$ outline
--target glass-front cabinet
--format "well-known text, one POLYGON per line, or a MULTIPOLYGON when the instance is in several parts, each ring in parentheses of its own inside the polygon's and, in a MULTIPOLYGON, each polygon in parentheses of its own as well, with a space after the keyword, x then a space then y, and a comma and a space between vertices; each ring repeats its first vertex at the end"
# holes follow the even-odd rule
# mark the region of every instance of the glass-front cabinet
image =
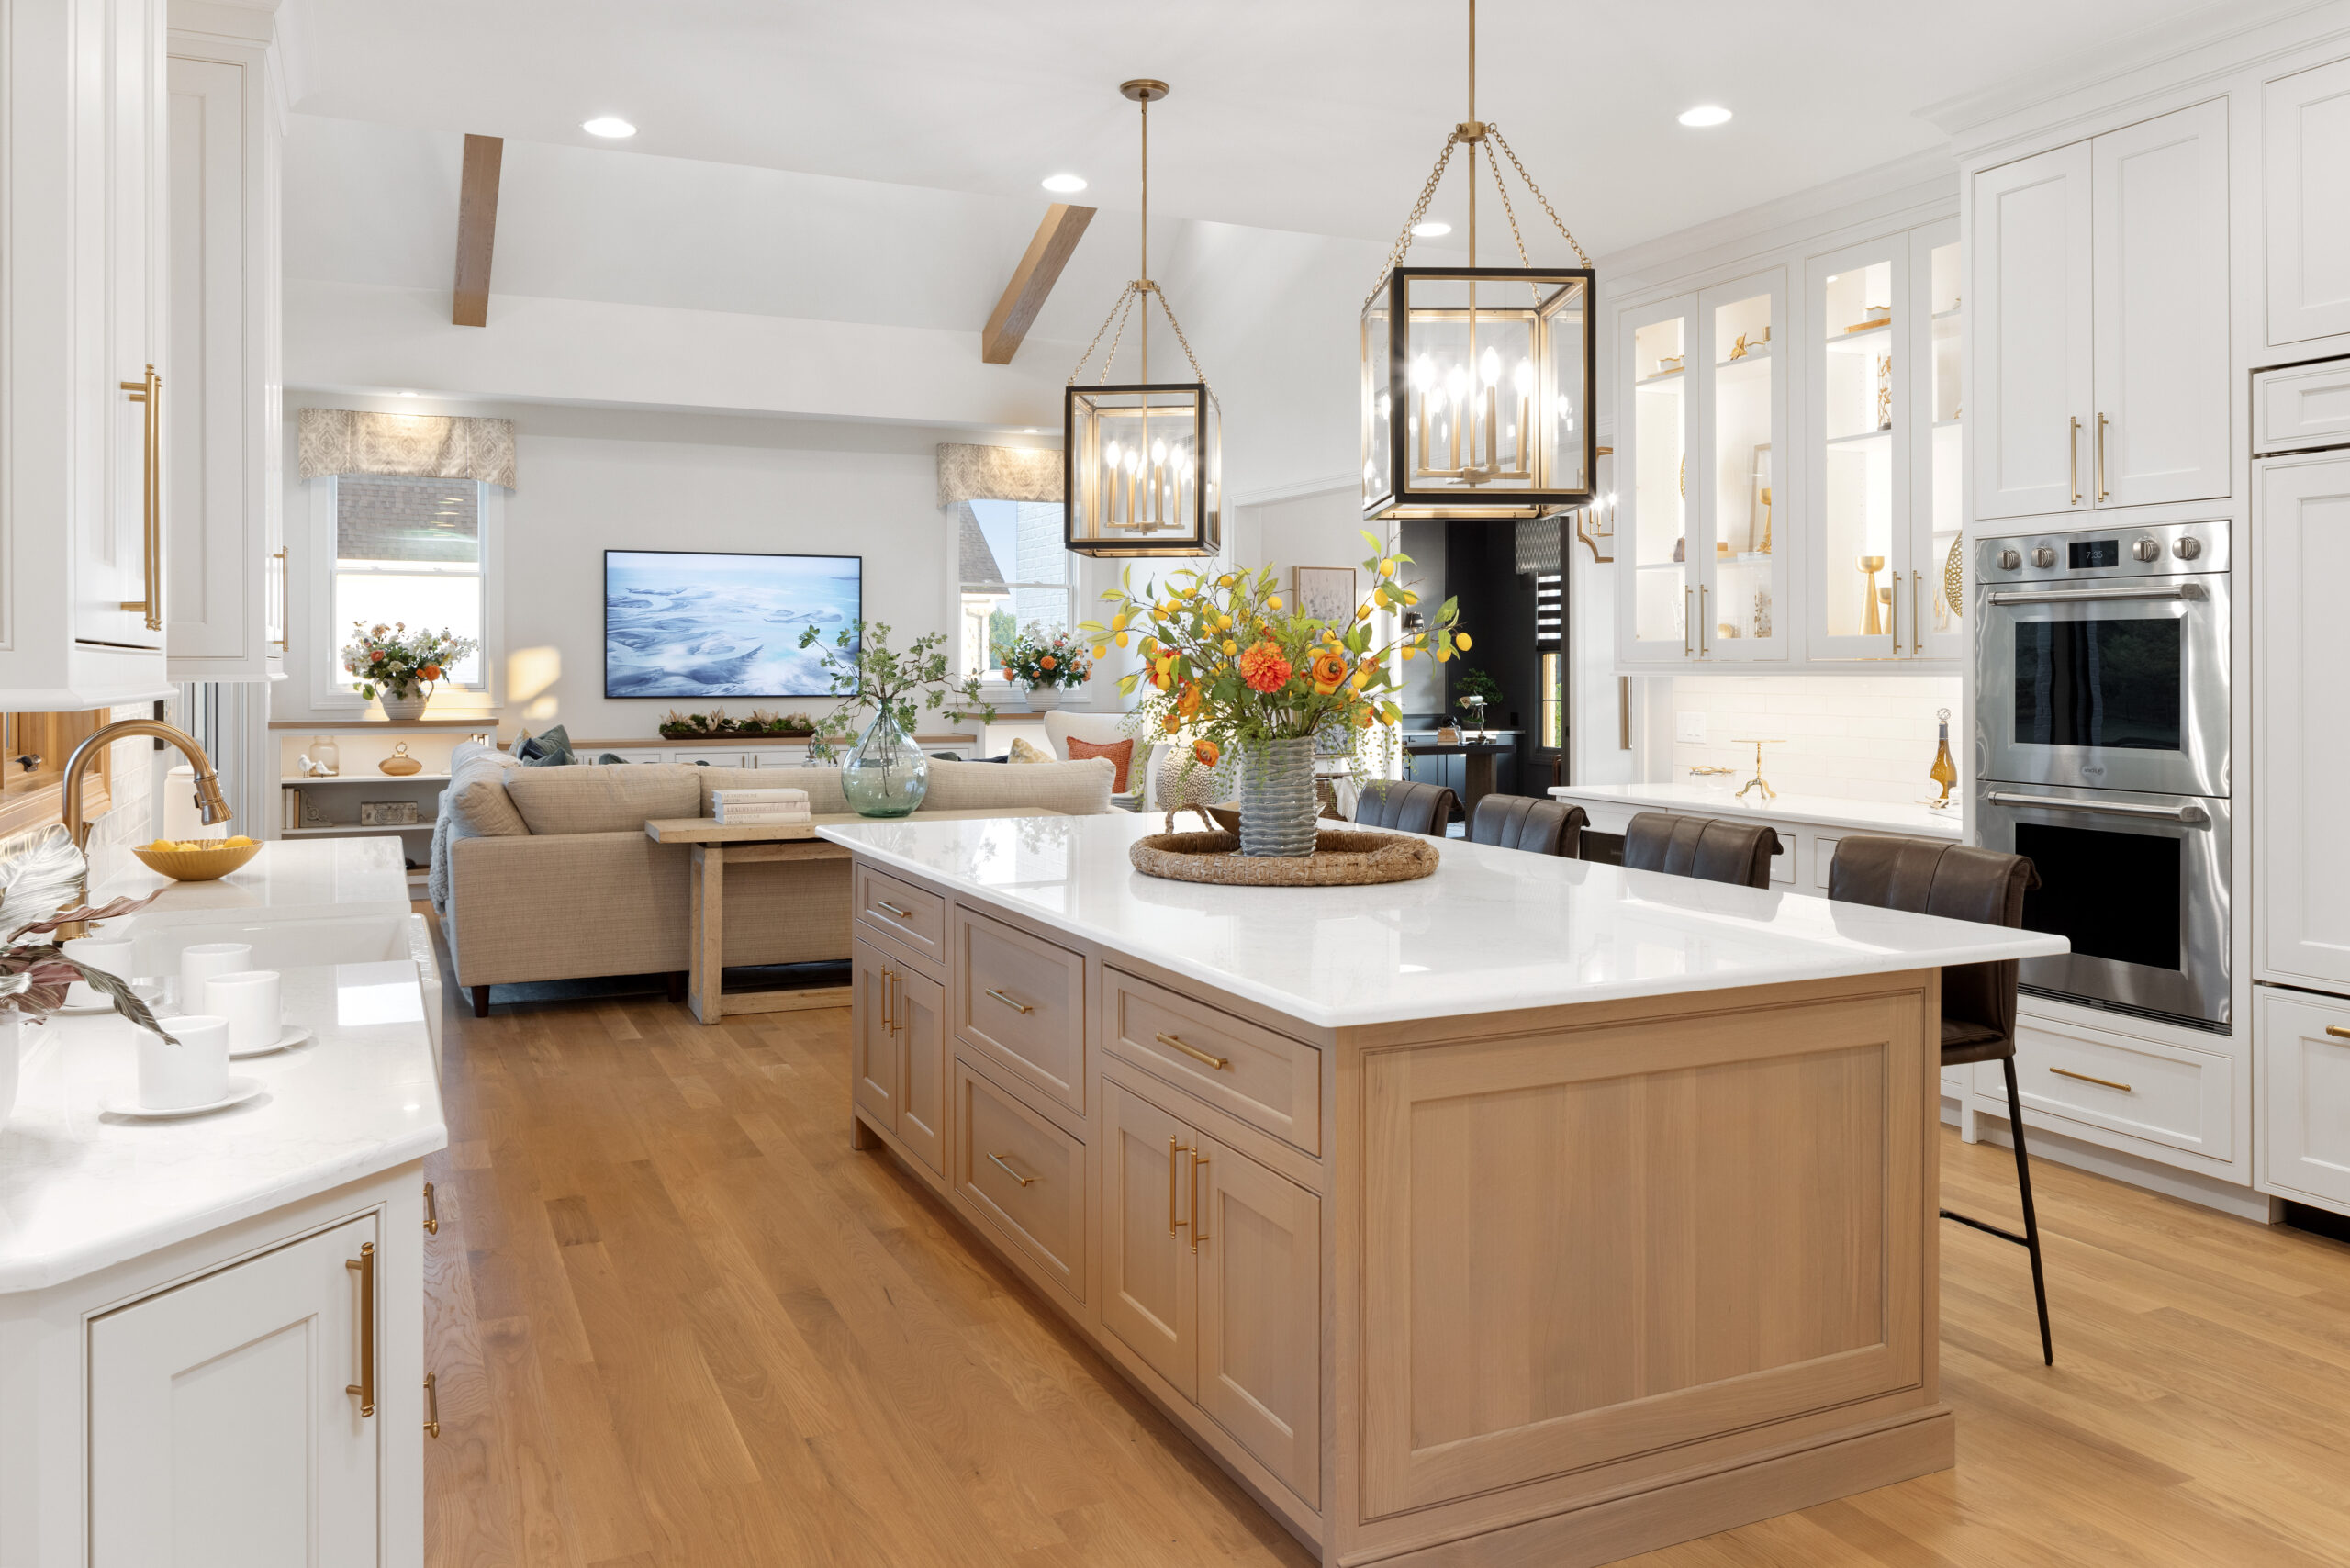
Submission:
POLYGON ((1629 421, 1619 421, 1617 445, 1628 454, 1629 528, 1619 522, 1619 574, 1620 655, 1626 663, 1674 664, 1785 658, 1785 539, 1775 516, 1774 459, 1785 425, 1785 273, 1775 270, 1625 314, 1617 364, 1629 421))
POLYGON ((1916 548, 1911 581, 1917 599, 1912 657, 1957 660, 1967 654, 1964 618, 1966 598, 1962 499, 1963 449, 1961 253, 1958 223, 1953 219, 1910 232, 1917 354, 1914 398, 1918 421, 1925 432, 1924 454, 1913 463, 1911 531, 1916 548))

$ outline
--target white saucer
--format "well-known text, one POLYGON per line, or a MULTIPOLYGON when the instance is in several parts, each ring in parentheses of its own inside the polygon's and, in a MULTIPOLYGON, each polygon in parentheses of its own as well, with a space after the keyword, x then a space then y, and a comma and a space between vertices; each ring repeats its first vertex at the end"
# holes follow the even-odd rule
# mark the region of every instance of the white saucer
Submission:
POLYGON ((231 1060, 258 1057, 292 1048, 306 1043, 313 1037, 310 1029, 294 1025, 285 1025, 279 1038, 272 1044, 242 1050, 230 1050, 229 1057, 231 1060))
MULTIPOLYGON (((58 1015, 85 1015, 114 1012, 114 1004, 110 999, 103 999, 93 1005, 64 1005, 54 1010, 58 1015)), ((133 993, 141 1001, 149 1004, 151 1012, 161 1002, 164 989, 159 984, 144 981, 132 983, 133 993)))
POLYGON ((187 1117, 229 1107, 242 1103, 261 1093, 266 1085, 260 1080, 247 1077, 230 1077, 228 1081, 229 1092, 222 1098, 207 1103, 162 1109, 147 1107, 138 1103, 135 1089, 110 1094, 102 1102, 101 1109, 106 1114, 145 1120, 162 1120, 187 1117))

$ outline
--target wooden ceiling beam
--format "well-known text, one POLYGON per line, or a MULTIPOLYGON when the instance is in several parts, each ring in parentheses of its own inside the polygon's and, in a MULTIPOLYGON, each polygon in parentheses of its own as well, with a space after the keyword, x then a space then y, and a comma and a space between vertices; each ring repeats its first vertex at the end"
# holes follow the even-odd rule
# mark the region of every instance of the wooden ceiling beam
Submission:
POLYGON ((470 134, 464 138, 452 324, 475 327, 486 327, 502 155, 502 138, 470 134))
POLYGON ((1097 208, 1055 203, 1048 209, 988 321, 982 336, 982 363, 1010 364, 1097 208))

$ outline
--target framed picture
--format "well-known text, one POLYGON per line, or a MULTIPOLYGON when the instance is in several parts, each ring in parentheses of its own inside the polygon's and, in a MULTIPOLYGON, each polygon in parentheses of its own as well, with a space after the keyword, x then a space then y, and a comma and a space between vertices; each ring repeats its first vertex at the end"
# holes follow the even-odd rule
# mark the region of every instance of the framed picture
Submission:
POLYGON ((1298 612, 1311 618, 1343 624, 1351 621, 1358 603, 1358 569, 1350 566, 1337 567, 1300 566, 1293 568, 1293 590, 1298 612))
POLYGON ((1750 478, 1750 522, 1746 553, 1766 554, 1772 553, 1773 517, 1772 447, 1768 442, 1753 447, 1750 478))
POLYGON ((419 824, 419 802, 412 801, 362 801, 359 808, 359 825, 366 827, 409 826, 419 824))

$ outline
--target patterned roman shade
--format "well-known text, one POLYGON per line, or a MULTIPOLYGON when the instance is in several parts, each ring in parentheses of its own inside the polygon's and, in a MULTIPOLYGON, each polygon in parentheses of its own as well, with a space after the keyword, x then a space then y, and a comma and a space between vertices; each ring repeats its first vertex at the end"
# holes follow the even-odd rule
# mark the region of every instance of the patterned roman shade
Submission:
POLYGON ((513 421, 501 419, 389 414, 348 409, 303 409, 298 415, 299 475, 306 479, 342 474, 363 474, 484 481, 512 489, 517 482, 513 421))
POLYGON ((943 443, 938 446, 938 506, 945 508, 977 499, 1059 503, 1063 498, 1062 464, 1059 452, 962 443, 943 443))

